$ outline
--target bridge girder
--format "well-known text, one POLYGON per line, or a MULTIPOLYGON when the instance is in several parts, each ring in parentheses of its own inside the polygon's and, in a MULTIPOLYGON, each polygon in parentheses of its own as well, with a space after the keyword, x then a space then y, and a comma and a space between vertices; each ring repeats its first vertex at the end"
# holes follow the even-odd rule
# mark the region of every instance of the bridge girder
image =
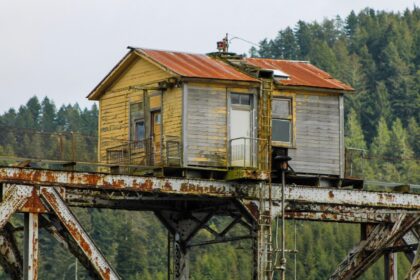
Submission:
MULTIPOLYGON (((41 222, 47 224, 47 229, 81 260, 89 260, 88 270, 95 271, 95 277, 102 279, 119 279, 117 274, 101 255, 99 250, 80 225, 68 206, 154 211, 172 233, 174 244, 184 248, 185 257, 189 247, 250 238, 256 240, 259 204, 268 198, 259 196, 258 184, 250 182, 244 183, 233 183, 221 181, 146 177, 65 171, 56 171, 37 169, 8 168, 0 168, 0 181, 3 185, 3 200, 0 204, 0 225, 5 223, 15 211, 39 213, 41 222), (249 236, 226 237, 225 232, 211 232, 215 239, 195 244, 190 241, 197 231, 206 227, 206 222, 213 215, 232 216, 232 221, 226 231, 240 223, 250 230, 249 236), (177 206, 186 202, 190 208, 182 215, 177 206), (95 253, 93 258, 83 247, 87 244, 95 253), (185 237, 179 232, 189 232, 185 237), (176 219, 168 219, 175 214, 176 219)), ((377 252, 369 257, 364 254, 358 259, 367 266, 376 258, 378 253, 396 249, 395 242, 404 243, 403 236, 408 226, 406 221, 400 217, 418 218, 420 214, 420 194, 373 192, 344 189, 319 188, 289 185, 285 189, 286 218, 295 219, 367 224, 375 224, 378 231, 377 235, 388 230, 391 223, 398 233, 386 244, 380 244, 367 250, 377 252)), ((279 216, 281 207, 281 187, 273 184, 272 195, 272 216, 279 216)), ((418 274, 418 251, 412 267, 412 275, 418 274)), ((177 279, 187 279, 188 270, 184 270, 177 279)), ((262 279, 255 272, 252 279, 262 279)), ((180 263, 188 258, 181 258, 180 263)))

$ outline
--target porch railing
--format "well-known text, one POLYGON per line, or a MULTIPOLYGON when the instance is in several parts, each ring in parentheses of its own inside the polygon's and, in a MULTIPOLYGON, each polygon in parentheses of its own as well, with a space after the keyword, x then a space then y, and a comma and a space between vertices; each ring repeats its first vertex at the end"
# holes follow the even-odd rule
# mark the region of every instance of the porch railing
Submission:
POLYGON ((268 155, 267 151, 268 147, 266 139, 253 138, 249 137, 237 137, 229 140, 229 167, 254 168, 262 170, 268 170, 268 155))
POLYGON ((159 142, 154 141, 153 137, 135 141, 126 141, 118 145, 106 149, 106 160, 108 164, 123 165, 154 166, 161 166, 165 165, 170 166, 179 166, 181 161, 181 145, 178 137, 168 136, 163 142, 157 141, 159 142))

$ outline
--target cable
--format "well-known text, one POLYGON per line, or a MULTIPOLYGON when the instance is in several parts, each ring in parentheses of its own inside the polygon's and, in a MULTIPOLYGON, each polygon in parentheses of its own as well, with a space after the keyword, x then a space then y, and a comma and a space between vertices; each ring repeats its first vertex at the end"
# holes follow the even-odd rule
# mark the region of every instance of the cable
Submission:
POLYGON ((237 39, 252 45, 258 47, 260 47, 259 44, 253 42, 242 38, 233 34, 230 35, 234 36, 230 39, 229 40, 229 44, 235 39, 237 39))

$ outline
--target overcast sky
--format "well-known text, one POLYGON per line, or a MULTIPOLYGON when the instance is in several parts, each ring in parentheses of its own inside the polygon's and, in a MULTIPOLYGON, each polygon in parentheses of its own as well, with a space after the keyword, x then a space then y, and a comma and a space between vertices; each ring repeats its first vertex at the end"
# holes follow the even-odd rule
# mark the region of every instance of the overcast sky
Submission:
MULTIPOLYGON (((345 18, 351 10, 359 11, 368 6, 377 10, 400 11, 420 5, 420 0, 288 0, 261 0, 257 1, 243 0, 208 0, 204 1, 194 0, 151 1, 131 0, 0 0, 0 114, 11 107, 16 108, 25 103, 31 96, 36 95, 40 98, 47 96, 54 100, 57 106, 64 104, 78 102, 82 107, 92 105, 85 97, 110 70, 127 51, 127 45, 134 46, 201 53, 215 51, 216 41, 221 39, 226 32, 253 42, 258 42, 267 37, 274 38, 278 31, 288 26, 294 26, 298 20, 311 21, 334 17, 339 15, 345 18)), ((241 53, 248 52, 251 45, 234 39, 229 50, 241 53)))

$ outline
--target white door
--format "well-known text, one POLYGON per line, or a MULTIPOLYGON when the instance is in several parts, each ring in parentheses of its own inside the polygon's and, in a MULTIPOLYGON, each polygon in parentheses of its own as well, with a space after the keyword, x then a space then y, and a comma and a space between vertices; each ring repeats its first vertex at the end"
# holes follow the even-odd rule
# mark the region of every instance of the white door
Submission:
POLYGON ((242 167, 251 167, 251 146, 253 145, 251 137, 252 137, 251 133, 252 115, 251 111, 247 110, 233 109, 232 108, 230 116, 230 124, 231 162, 231 166, 242 167))

